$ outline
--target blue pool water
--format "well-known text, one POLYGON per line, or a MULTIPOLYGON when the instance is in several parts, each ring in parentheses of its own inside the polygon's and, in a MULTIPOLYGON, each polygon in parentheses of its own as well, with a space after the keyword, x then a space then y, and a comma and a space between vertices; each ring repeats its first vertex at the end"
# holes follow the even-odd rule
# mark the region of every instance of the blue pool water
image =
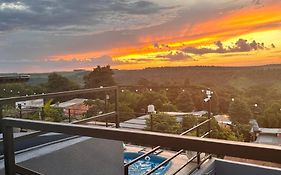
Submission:
MULTIPOLYGON (((129 166, 129 175, 141 175, 157 166, 161 163, 166 160, 166 158, 159 156, 151 154, 152 155, 147 156, 144 158, 133 164, 129 166)), ((130 162, 130 161, 143 154, 144 153, 126 152, 124 154, 124 163, 130 162)), ((171 162, 170 162, 165 165, 161 167, 156 171, 151 175, 164 175, 171 165, 171 162)))

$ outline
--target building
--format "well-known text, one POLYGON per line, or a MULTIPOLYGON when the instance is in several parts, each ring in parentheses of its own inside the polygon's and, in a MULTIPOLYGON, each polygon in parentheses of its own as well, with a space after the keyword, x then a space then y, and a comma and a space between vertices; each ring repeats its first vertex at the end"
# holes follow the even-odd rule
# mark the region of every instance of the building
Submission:
POLYGON ((65 115, 78 116, 82 115, 88 111, 89 107, 89 106, 84 103, 89 99, 78 98, 74 98, 74 99, 60 103, 59 103, 52 105, 52 106, 64 109, 63 110, 65 115))
POLYGON ((230 116, 226 115, 215 115, 214 117, 220 127, 224 128, 229 127, 233 124, 232 123, 230 119, 230 116))
POLYGON ((255 142, 258 143, 274 145, 278 145, 281 146, 281 128, 259 128, 259 132, 257 133, 256 134, 256 138, 255 142))
POLYGON ((251 120, 250 122, 252 126, 251 132, 253 136, 254 139, 253 140, 254 142, 263 144, 276 145, 281 146, 281 128, 260 128, 256 120, 251 120))
POLYGON ((25 82, 29 80, 30 79, 30 75, 14 74, 2 74, 4 75, 0 75, 0 84, 8 83, 12 83, 25 82))
MULTIPOLYGON (((151 115, 147 114, 133 119, 131 119, 120 124, 121 127, 131 129, 135 129, 144 130, 146 126, 145 122, 147 118, 151 117, 149 116, 151 115)), ((209 112, 205 111, 196 111, 192 112, 162 112, 171 116, 172 116, 176 117, 177 122, 181 123, 182 122, 184 117, 191 115, 197 117, 201 117, 207 114, 209 112)))
POLYGON ((16 108, 19 108, 20 105, 21 109, 25 109, 36 108, 42 108, 44 105, 44 100, 42 99, 38 99, 34 100, 20 101, 15 103, 16 108))

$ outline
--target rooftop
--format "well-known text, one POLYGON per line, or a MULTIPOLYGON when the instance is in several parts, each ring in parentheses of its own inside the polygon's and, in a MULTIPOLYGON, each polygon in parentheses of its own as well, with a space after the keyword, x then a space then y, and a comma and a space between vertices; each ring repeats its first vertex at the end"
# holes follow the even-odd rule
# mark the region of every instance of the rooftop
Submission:
POLYGON ((74 105, 77 105, 82 104, 89 99, 79 98, 75 98, 73 99, 72 99, 68 101, 63 102, 58 104, 57 107, 64 108, 70 107, 74 105))

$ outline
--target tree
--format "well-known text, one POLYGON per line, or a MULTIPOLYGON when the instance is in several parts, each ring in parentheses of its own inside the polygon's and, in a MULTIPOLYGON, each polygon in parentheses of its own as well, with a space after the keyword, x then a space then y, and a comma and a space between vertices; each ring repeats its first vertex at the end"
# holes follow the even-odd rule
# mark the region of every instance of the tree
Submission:
POLYGON ((131 119, 136 117, 135 114, 134 110, 128 106, 130 105, 126 103, 121 102, 123 103, 119 103, 119 118, 121 122, 124 121, 131 119))
POLYGON ((147 87, 148 86, 151 84, 149 80, 145 78, 140 78, 137 83, 139 85, 147 87))
POLYGON ((237 99, 238 100, 236 100, 230 104, 229 110, 229 114, 231 118, 232 122, 242 124, 248 124, 250 119, 251 119, 252 115, 250 108, 245 102, 237 99))
POLYGON ((102 86, 112 86, 116 84, 113 77, 114 73, 112 69, 111 69, 109 65, 103 67, 97 66, 97 67, 93 69, 93 71, 88 74, 89 75, 84 76, 85 86, 87 88, 94 88, 102 86))
POLYGON ((189 116, 185 116, 183 119, 182 124, 182 131, 186 131, 186 130, 191 128, 196 125, 197 125, 198 121, 196 116, 192 115, 187 115, 189 116))
POLYGON ((131 91, 125 90, 124 91, 123 90, 121 94, 120 92, 119 99, 119 103, 126 103, 128 106, 129 107, 135 111, 138 111, 139 109, 139 102, 142 96, 142 94, 136 93, 131 91))
POLYGON ((166 95, 167 94, 162 93, 158 93, 153 91, 145 91, 140 98, 139 102, 138 103, 138 108, 141 109, 147 109, 147 106, 151 104, 154 105, 157 111, 163 111, 163 104, 169 103, 169 101, 166 95))
POLYGON ((183 86, 186 87, 190 86, 190 79, 189 78, 185 78, 184 83, 183 81, 183 86))
POLYGON ((56 73, 50 73, 48 77, 48 81, 46 85, 47 91, 50 92, 57 92, 66 91, 70 90, 79 89, 79 85, 76 83, 72 81, 67 78, 60 75, 56 73))
POLYGON ((105 109, 105 104, 103 100, 97 99, 95 100, 88 100, 83 103, 88 106, 89 106, 89 108, 87 112, 85 113, 85 117, 87 118, 98 115, 102 113, 104 113, 105 109))
POLYGON ((164 103, 162 107, 162 111, 165 112, 165 111, 168 112, 173 111, 171 112, 176 111, 177 111, 177 107, 171 103, 169 101, 168 103, 164 103))
POLYGON ((262 127, 263 126, 271 128, 280 128, 281 126, 281 105, 277 103, 274 103, 269 106, 271 107, 268 107, 265 111, 264 123, 262 123, 262 127))
MULTIPOLYGON (((227 140, 237 141, 241 141, 244 139, 241 136, 241 135, 235 133, 232 129, 233 128, 225 127, 220 127, 215 119, 212 119, 211 122, 211 130, 212 128, 211 137, 213 138, 227 140)), ((208 126, 206 125, 204 125, 202 130, 206 132, 208 126)))
POLYGON ((190 94, 188 91, 183 91, 185 92, 180 93, 177 98, 176 101, 176 105, 179 110, 183 112, 190 112, 194 110, 194 104, 190 94))
POLYGON ((44 116, 45 120, 55 122, 60 122, 64 119, 63 112, 61 108, 56 108, 51 106, 52 102, 52 100, 50 100, 44 105, 43 110, 44 112, 44 116))
MULTIPOLYGON (((169 114, 159 113, 157 114, 152 114, 152 119, 153 131, 168 133, 179 133, 181 128, 179 123, 177 122, 176 117, 168 115, 169 114)), ((151 130, 151 121, 150 117, 146 119, 146 130, 151 130)))

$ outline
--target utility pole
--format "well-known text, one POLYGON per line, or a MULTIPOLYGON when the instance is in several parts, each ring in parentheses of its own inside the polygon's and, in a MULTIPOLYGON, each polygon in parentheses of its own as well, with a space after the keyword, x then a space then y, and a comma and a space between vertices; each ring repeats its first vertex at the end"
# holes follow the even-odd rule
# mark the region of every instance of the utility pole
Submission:
MULTIPOLYGON (((208 106, 208 119, 211 119, 211 102, 212 94, 215 93, 208 88, 207 90, 202 90, 202 92, 206 94, 206 98, 205 96, 204 101, 205 102, 209 103, 207 104, 208 106)), ((210 132, 211 130, 211 121, 209 121, 208 124, 208 131, 210 132)), ((208 137, 210 138, 211 137, 211 133, 209 133, 208 137)))

